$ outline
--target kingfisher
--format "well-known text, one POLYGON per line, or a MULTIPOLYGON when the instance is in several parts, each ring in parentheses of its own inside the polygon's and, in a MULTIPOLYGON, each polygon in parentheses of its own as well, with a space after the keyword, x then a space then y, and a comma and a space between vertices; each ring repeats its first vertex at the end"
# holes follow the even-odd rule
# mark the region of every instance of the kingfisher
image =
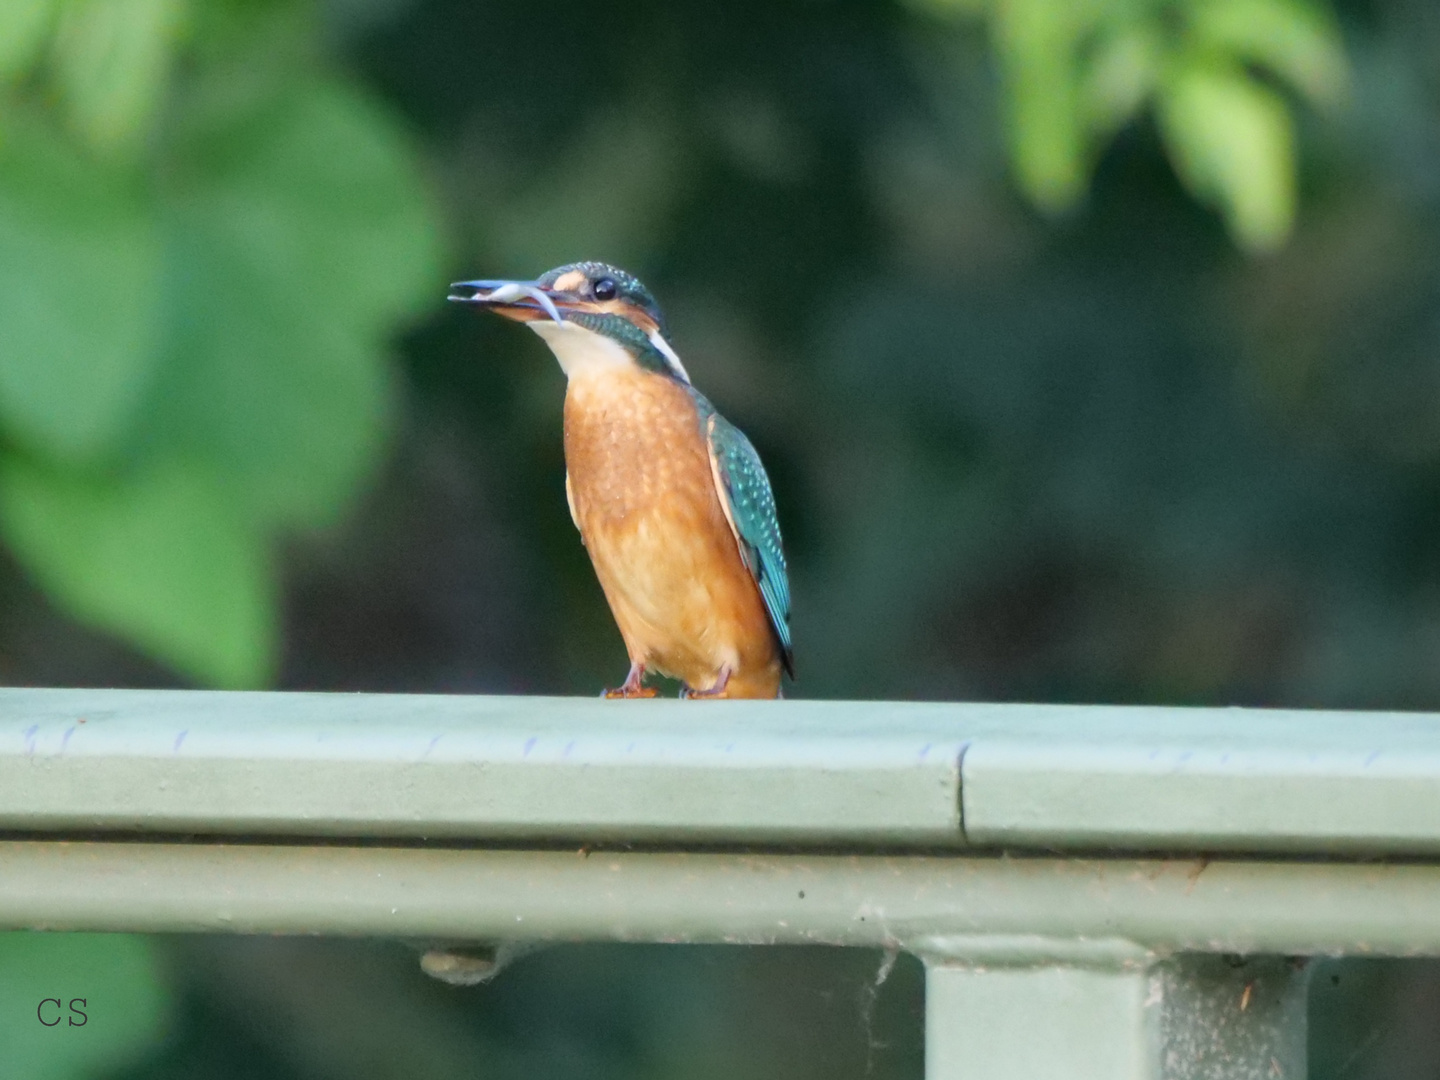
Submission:
POLYGON ((563 417, 567 502, 627 649, 631 667, 623 684, 604 696, 630 699, 657 695, 644 681, 652 672, 678 679, 687 698, 775 698, 781 696, 782 671, 794 677, 787 568, 769 479, 753 444, 695 388, 669 340, 664 319, 652 294, 635 277, 613 266, 593 261, 563 265, 532 281, 480 280, 453 283, 449 300, 479 305, 528 326, 546 342, 567 378, 563 417))

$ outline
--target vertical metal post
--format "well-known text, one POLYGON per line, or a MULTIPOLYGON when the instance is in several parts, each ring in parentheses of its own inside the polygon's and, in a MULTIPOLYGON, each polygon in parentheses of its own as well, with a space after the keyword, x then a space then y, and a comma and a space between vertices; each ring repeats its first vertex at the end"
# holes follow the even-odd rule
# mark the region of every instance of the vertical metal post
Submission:
POLYGON ((926 945, 926 1080, 1290 1080, 1304 1080, 1306 971, 1287 959, 1185 955, 1163 961, 1127 942, 1072 942, 1019 938, 1011 939, 947 939, 926 945))
POLYGON ((1141 973, 1062 967, 1005 968, 964 966, 946 963, 929 965, 926 986, 926 1080, 1142 1080, 1154 1080, 1155 1010, 1145 1008, 1147 976, 1141 973))

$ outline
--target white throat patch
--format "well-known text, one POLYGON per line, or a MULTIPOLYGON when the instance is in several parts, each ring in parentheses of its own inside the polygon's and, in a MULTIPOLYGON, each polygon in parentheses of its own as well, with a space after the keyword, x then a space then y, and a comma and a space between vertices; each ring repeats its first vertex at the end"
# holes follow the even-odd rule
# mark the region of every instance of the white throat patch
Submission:
MULTIPOLYGON (((557 323, 552 320, 536 320, 526 324, 547 343, 568 378, 632 366, 636 363, 630 353, 615 340, 568 321, 557 323)), ((691 381, 680 359, 657 330, 648 335, 651 343, 662 355, 673 372, 687 384, 691 381)))
POLYGON ((602 372, 611 369, 632 367, 635 362, 629 353, 618 343, 607 337, 568 321, 558 323, 548 320, 537 320, 526 324, 547 343, 568 378, 602 372))

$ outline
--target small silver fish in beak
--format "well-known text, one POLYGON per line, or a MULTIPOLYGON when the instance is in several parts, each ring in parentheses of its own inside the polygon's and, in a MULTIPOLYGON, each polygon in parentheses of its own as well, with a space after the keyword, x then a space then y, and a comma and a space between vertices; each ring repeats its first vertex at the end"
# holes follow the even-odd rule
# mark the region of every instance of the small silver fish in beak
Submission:
POLYGON ((557 324, 563 324, 563 319, 549 294, 538 283, 500 280, 477 280, 452 283, 447 300, 493 307, 499 313, 521 321, 531 321, 528 312, 542 311, 557 324), (452 290, 468 290, 466 293, 452 290))

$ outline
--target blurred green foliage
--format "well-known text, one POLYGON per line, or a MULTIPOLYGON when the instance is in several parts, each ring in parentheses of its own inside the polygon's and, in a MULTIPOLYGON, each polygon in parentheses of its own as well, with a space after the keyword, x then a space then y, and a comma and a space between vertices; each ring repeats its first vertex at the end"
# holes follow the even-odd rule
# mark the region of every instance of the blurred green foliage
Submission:
POLYGON ((273 679, 280 646, 275 541, 288 532, 332 524, 377 462, 391 411, 385 344, 397 321, 429 302, 438 281, 438 227, 414 151, 392 116, 322 59, 310 5, 172 0, 26 0, 0 5, 0 498, 0 530, 17 556, 53 598, 81 619, 123 636, 198 682, 253 687, 273 679))
MULTIPOLYGON (((308 4, 196 4, 186 0, 12 0, 0 9, 0 533, 37 581, 74 616, 123 636, 195 680, 221 686, 259 686, 273 678, 280 643, 274 542, 286 533, 331 524, 377 464, 391 404, 383 358, 386 334, 423 304, 439 279, 436 225, 413 148, 371 98, 319 60, 315 18, 308 4)), ((1307 0, 919 0, 934 9, 984 16, 1004 78, 1011 153, 1020 185, 1040 208, 1064 211, 1081 200, 1105 143, 1147 109, 1153 111, 1178 174, 1198 197, 1219 207, 1241 246, 1269 251, 1289 235, 1296 203, 1294 122, 1282 89, 1326 107, 1344 98, 1348 70, 1330 12, 1307 0)), ((618 248, 638 254, 682 186, 670 112, 661 105, 644 116, 606 118, 572 149, 568 166, 490 203, 492 241, 503 263, 564 261, 579 249, 618 248)), ((730 135, 766 158, 777 137, 762 126, 730 135)))
POLYGON ((120 1068, 142 1056, 166 1030, 169 1001, 154 948, 149 940, 134 935, 108 934, 0 932, 0 1072, 0 1080, 81 1080, 120 1068), (42 1006, 44 999, 59 999, 42 1006))
POLYGON ((1324 0, 913 0, 934 11, 985 17, 1005 83, 1009 141, 1018 180, 1035 205, 1052 212, 1072 209, 1082 198, 1104 145, 1145 110, 1153 110, 1176 172, 1196 197, 1219 208, 1238 244, 1253 251, 1272 251, 1290 235, 1296 207, 1295 125, 1285 91, 1317 107, 1333 110, 1346 96, 1350 76, 1337 24, 1324 0))

